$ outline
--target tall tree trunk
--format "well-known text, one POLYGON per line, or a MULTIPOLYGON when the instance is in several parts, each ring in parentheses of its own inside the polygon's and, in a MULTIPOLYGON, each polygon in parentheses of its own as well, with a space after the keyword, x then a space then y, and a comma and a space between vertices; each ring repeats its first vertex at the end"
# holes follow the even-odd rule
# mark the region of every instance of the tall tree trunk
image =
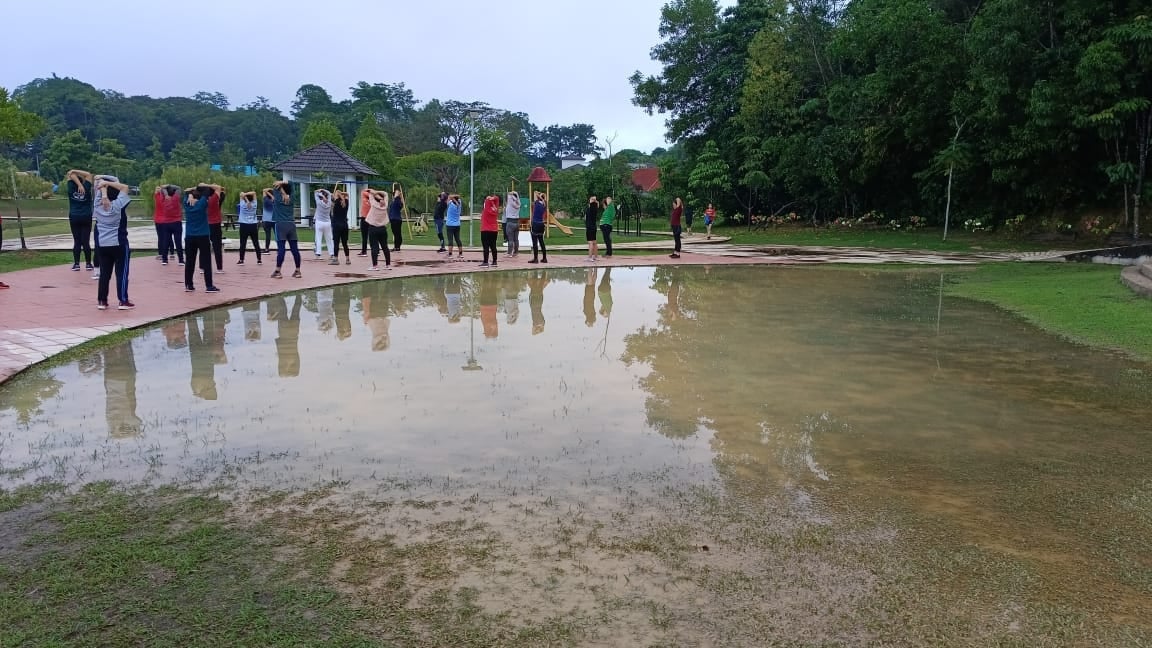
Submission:
POLYGON ((13 194, 13 203, 15 207, 19 234, 21 245, 21 250, 25 251, 28 249, 23 226, 22 215, 18 203, 17 187, 16 182, 15 170, 13 167, 11 175, 11 178, 13 194))
POLYGON ((954 164, 950 164, 948 175, 946 206, 944 229, 942 238, 943 242, 947 240, 950 220, 950 208, 951 204, 954 164))

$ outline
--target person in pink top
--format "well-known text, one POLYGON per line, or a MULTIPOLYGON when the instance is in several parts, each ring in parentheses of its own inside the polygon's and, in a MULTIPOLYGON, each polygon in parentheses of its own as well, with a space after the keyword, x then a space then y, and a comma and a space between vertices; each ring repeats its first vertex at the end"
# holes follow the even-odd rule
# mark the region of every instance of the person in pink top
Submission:
POLYGON ((497 267, 497 242, 499 230, 499 197, 490 194, 486 197, 481 217, 480 233, 483 250, 483 260, 480 267, 497 267), (492 260, 489 265, 489 251, 492 260))

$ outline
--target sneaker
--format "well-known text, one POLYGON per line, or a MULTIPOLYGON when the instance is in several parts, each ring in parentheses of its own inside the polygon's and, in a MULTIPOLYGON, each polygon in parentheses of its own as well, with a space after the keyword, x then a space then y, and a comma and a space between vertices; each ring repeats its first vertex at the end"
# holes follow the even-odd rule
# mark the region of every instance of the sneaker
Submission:
POLYGON ((237 261, 236 265, 244 265, 244 259, 243 261, 242 259, 237 261))
POLYGON ((98 310, 107 310, 108 306, 109 305, 105 302, 98 302, 97 306, 98 310))
POLYGON ((548 262, 546 258, 542 258, 544 259, 541 259, 541 263, 548 263, 548 262))
POLYGON ((92 271, 94 270, 94 266, 90 263, 86 263, 86 265, 85 269, 88 271, 92 271))
POLYGON ((366 253, 362 252, 357 255, 359 257, 367 257, 370 256, 366 253))
POLYGON ((131 310, 135 308, 134 302, 126 301, 121 301, 118 306, 118 310, 131 310))
POLYGON ((167 266, 169 265, 167 261, 162 261, 161 264, 163 266, 167 266))
POLYGON ((350 257, 346 259, 346 265, 351 265, 351 261, 350 257))
POLYGON ((71 270, 74 271, 78 271, 80 270, 80 266, 79 263, 75 263, 72 267, 71 270))
POLYGON ((533 259, 527 262, 530 263, 535 264, 540 262, 536 259, 533 259))
POLYGON ((186 285, 184 289, 185 292, 193 292, 197 289, 192 285, 186 285))
POLYGON ((258 265, 262 265, 262 260, 258 259, 257 264, 258 265))
POLYGON ((293 273, 292 277, 295 278, 302 278, 302 274, 300 270, 298 269, 293 273))
POLYGON ((3 282, 0 282, 0 290, 7 289, 11 288, 10 287, 9 285, 3 282))
POLYGON ((207 287, 204 292, 211 293, 219 293, 220 291, 221 290, 217 287, 213 285, 214 286, 207 287))
POLYGON ((185 266, 185 262, 182 260, 178 262, 178 265, 181 267, 185 266))
POLYGON ((333 258, 329 261, 328 265, 332 265, 336 266, 340 265, 340 264, 338 260, 339 259, 333 258))
POLYGON ((490 266, 491 268, 495 268, 497 267, 497 263, 493 262, 490 266))
POLYGON ((379 266, 373 266, 367 269, 370 271, 371 271, 375 272, 380 270, 379 266))
POLYGON ((482 262, 479 267, 484 268, 489 267, 489 263, 486 262, 482 262))
POLYGON ((680 254, 676 253, 674 253, 668 256, 670 256, 670 258, 680 258, 680 254))
POLYGON ((438 254, 442 254, 446 252, 447 251, 446 249, 442 247, 437 252, 438 254))
POLYGON ((97 272, 93 274, 91 278, 94 280, 98 280, 100 279, 100 275, 99 272, 97 272))
POLYGON ((224 274, 225 272, 223 268, 219 268, 216 270, 216 274, 224 274))
POLYGON ((280 270, 278 269, 272 273, 271 278, 278 279, 282 278, 282 274, 280 270))
POLYGON ((390 265, 386 265, 383 270, 390 271, 394 269, 394 267, 390 265))

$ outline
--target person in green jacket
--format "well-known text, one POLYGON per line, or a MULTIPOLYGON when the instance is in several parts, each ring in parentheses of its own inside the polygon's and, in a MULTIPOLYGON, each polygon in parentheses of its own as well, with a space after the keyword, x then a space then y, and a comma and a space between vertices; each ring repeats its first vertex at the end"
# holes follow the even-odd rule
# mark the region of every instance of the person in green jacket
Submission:
POLYGON ((613 256, 611 235, 614 219, 616 215, 617 209, 613 202, 611 196, 604 197, 604 208, 600 220, 599 227, 603 235, 606 249, 605 257, 609 257, 613 256))

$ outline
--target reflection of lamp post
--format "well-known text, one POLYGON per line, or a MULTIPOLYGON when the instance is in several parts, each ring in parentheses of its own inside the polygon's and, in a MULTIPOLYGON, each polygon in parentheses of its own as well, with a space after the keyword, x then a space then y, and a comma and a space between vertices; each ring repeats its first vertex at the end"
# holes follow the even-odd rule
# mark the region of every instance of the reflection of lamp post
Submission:
POLYGON ((470 346, 469 357, 466 365, 461 367, 465 371, 482 371, 483 367, 479 365, 475 357, 474 342, 474 329, 476 309, 476 286, 473 280, 468 280, 465 285, 467 289, 468 304, 470 321, 470 346))
POLYGON ((483 367, 478 364, 474 354, 474 326, 475 318, 474 303, 473 305, 473 309, 470 314, 470 354, 466 365, 461 367, 465 371, 482 371, 483 367))
POLYGON ((476 144, 476 122, 481 114, 480 110, 470 109, 467 113, 472 125, 470 152, 470 176, 469 227, 469 246, 473 248, 473 230, 474 202, 474 180, 475 160, 474 156, 476 144))

